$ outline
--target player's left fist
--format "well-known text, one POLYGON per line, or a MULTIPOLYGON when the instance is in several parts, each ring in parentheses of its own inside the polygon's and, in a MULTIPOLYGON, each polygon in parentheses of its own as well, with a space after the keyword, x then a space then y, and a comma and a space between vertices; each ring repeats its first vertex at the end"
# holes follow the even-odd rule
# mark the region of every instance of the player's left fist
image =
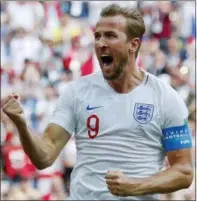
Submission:
POLYGON ((130 181, 129 177, 125 175, 125 174, 120 171, 108 171, 105 177, 107 186, 109 190, 113 195, 117 196, 121 196, 126 197, 130 195, 130 191, 129 193, 130 187, 130 181))

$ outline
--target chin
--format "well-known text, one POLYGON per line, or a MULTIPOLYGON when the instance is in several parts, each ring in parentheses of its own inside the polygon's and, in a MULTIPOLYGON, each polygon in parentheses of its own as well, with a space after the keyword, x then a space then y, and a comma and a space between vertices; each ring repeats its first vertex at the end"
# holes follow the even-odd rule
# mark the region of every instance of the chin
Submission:
POLYGON ((120 77, 115 74, 107 74, 103 72, 103 77, 107 80, 114 80, 119 79, 117 78, 120 77))
POLYGON ((111 75, 110 74, 105 72, 102 70, 103 77, 107 80, 110 79, 111 75))

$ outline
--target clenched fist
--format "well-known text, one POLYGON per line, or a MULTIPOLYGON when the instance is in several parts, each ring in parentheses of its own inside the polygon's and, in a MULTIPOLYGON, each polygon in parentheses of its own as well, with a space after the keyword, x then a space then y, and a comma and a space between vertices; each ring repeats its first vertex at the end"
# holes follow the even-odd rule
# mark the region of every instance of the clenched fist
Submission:
POLYGON ((1 107, 4 113, 16 124, 18 122, 22 123, 23 122, 25 121, 23 113, 23 109, 20 103, 20 98, 19 96, 15 94, 10 94, 12 95, 9 95, 3 99, 1 103, 1 107))
POLYGON ((136 189, 140 183, 140 180, 136 179, 130 178, 120 171, 108 171, 105 177, 107 186, 109 190, 112 194, 117 196, 121 196, 125 197, 134 195, 134 193, 136 189))

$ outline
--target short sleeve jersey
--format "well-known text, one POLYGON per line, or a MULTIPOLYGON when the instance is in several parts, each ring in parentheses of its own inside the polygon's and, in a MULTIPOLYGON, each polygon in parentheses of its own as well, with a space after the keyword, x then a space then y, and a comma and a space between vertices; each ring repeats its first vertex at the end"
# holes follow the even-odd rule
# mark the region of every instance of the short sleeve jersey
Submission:
MULTIPOLYGON (((174 149, 179 149, 181 144, 180 139, 185 140, 186 136, 184 127, 188 112, 183 100, 171 86, 166 84, 154 76, 146 72, 143 82, 127 94, 118 94, 112 89, 104 79, 101 72, 96 73, 83 77, 78 80, 73 82, 66 87, 63 93, 60 97, 52 118, 50 122, 62 126, 71 136, 73 132, 76 140, 77 156, 77 160, 71 176, 71 183, 69 200, 150 200, 154 200, 158 199, 158 195, 151 195, 123 197, 115 196, 110 193, 105 182, 105 176, 108 170, 120 170, 127 175, 134 178, 144 178, 155 174, 163 168, 164 160, 167 151, 170 151, 174 145, 173 140, 175 134, 178 145, 176 144, 174 149), (180 137, 181 132, 183 136, 180 137)), ((187 142, 185 148, 190 147, 190 142, 187 142)))

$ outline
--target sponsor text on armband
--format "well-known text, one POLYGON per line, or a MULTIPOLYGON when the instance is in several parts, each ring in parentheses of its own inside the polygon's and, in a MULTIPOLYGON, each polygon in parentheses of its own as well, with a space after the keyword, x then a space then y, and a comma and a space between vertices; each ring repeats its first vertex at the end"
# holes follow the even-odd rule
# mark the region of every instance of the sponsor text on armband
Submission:
POLYGON ((163 145, 166 152, 171 151, 173 151, 183 149, 191 148, 192 146, 192 140, 191 138, 189 129, 187 124, 183 124, 185 125, 173 127, 162 129, 163 139, 163 145))

